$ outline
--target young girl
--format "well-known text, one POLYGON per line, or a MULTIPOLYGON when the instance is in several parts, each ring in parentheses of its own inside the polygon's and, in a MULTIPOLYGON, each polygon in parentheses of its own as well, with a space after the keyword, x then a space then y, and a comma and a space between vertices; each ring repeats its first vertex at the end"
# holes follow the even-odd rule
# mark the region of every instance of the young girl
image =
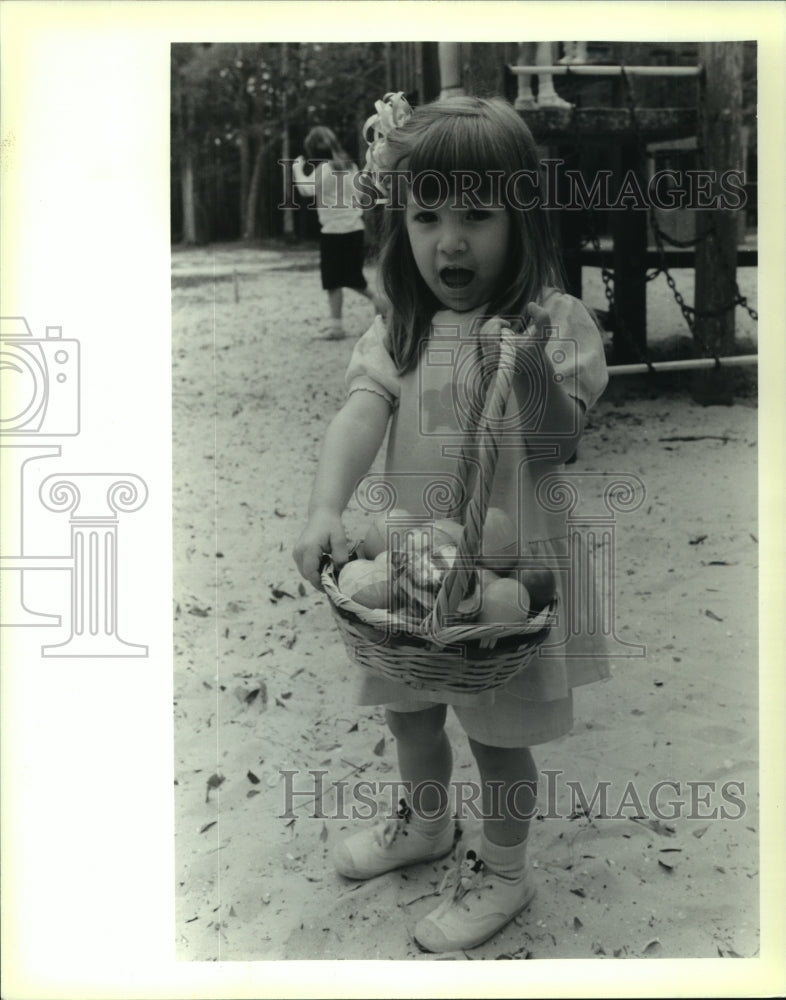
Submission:
POLYGON ((305 151, 314 172, 306 173, 306 160, 301 156, 293 162, 293 178, 299 190, 305 197, 315 198, 321 230, 320 237, 320 266, 322 286, 327 293, 330 317, 327 339, 338 340, 346 336, 342 323, 343 287, 351 288, 377 304, 363 274, 364 248, 364 225, 362 213, 357 204, 352 180, 358 171, 356 166, 342 149, 334 133, 324 126, 317 126, 309 132, 304 142, 305 151))
MULTIPOLYGON (((375 123, 377 137, 368 156, 371 166, 401 172, 404 197, 386 209, 381 271, 391 310, 386 322, 380 316, 357 344, 347 372, 348 399, 327 430, 304 529, 293 552, 301 573, 319 589, 319 559, 328 551, 339 566, 349 555, 341 514, 389 430, 386 468, 396 495, 394 505, 424 517, 428 484, 455 474, 462 392, 476 383, 465 359, 475 354, 480 367, 498 355, 496 335, 505 324, 515 329, 518 355, 504 422, 521 425, 500 447, 490 504, 502 508, 518 527, 520 551, 546 557, 566 554, 564 515, 544 509, 535 497, 538 480, 558 469, 574 451, 588 411, 605 388, 607 379, 601 337, 584 305, 557 289, 557 257, 537 195, 538 159, 532 135, 510 105, 498 99, 447 98, 405 114, 391 114, 390 94, 375 123)), ((571 687, 609 675, 603 651, 568 633, 564 612, 552 635, 549 657, 537 657, 501 689, 473 695, 423 690, 368 675, 360 678, 359 704, 384 704, 405 788, 420 790, 407 796, 394 822, 358 831, 334 847, 335 867, 344 875, 359 880, 447 854, 455 841, 447 794, 453 754, 443 725, 450 704, 465 732, 480 773, 484 821, 479 846, 468 854, 455 892, 415 926, 415 938, 423 949, 440 952, 474 947, 492 936, 530 903, 535 892, 525 850, 535 804, 537 773, 530 747, 566 734, 572 726, 571 687)), ((560 608, 565 608, 567 574, 558 567, 560 608)))

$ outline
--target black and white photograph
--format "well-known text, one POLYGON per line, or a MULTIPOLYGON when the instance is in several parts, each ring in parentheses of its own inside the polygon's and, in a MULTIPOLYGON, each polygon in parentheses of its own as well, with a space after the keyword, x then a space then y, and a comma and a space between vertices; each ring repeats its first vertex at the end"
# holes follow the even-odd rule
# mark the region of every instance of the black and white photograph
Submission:
POLYGON ((3 995, 13 1000, 97 997, 781 995, 786 989, 783 824, 784 373, 784 10, 779 4, 450 2, 42 3, 43 22, 23 0, 2 3, 3 178, 2 379, 3 907, 3 995))
POLYGON ((756 957, 759 947, 757 616, 757 55, 755 41, 730 42, 360 43, 185 44, 172 48, 172 213, 177 949, 186 959, 487 959, 756 957), (541 336, 541 346, 517 355, 516 339, 541 336))

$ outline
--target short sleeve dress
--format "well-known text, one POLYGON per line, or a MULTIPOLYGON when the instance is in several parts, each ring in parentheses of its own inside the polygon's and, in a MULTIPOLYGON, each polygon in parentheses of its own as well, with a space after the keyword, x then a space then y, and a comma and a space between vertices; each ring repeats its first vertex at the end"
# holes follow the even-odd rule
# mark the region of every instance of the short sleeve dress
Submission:
MULTIPOLYGON (((455 482, 460 443, 472 403, 473 355, 484 312, 482 307, 467 314, 443 309, 433 317, 429 338, 416 369, 400 376, 388 350, 384 322, 380 316, 356 345, 346 375, 348 393, 372 390, 389 401, 392 409, 384 474, 395 495, 394 505, 417 515, 434 516, 433 497, 444 495, 445 485, 455 482)), ((566 731, 572 720, 570 696, 571 688, 610 676, 603 635, 578 633, 568 627, 569 615, 562 613, 550 637, 527 667, 500 689, 473 694, 424 690, 361 672, 357 703, 415 707, 420 702, 479 708, 493 721, 495 705, 516 703, 517 717, 530 714, 536 734, 529 742, 542 742, 562 733, 549 731, 554 725, 536 722, 544 719, 545 701, 561 704, 559 729, 566 731)), ((532 411, 533 395, 526 392, 527 374, 522 375, 508 401, 503 426, 514 431, 503 435, 489 505, 502 508, 518 526, 520 553, 533 553, 556 570, 560 606, 565 610, 569 589, 566 515, 549 507, 537 495, 538 486, 547 476, 552 486, 566 470, 521 427, 536 426, 541 414, 532 411)), ((570 394, 590 410, 604 390, 608 379, 601 336, 593 319, 579 299, 551 289, 540 299, 551 320, 546 348, 555 371, 570 394)))

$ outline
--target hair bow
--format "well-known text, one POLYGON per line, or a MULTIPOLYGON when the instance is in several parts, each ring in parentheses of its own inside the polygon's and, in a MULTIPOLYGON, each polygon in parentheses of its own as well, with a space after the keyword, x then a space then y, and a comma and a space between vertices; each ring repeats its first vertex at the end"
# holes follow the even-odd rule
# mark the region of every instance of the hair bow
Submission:
POLYGON ((388 137, 412 115, 413 111, 403 92, 389 92, 379 101, 375 102, 375 114, 368 118, 363 127, 363 135, 368 145, 364 170, 372 175, 378 189, 383 191, 378 174, 387 167, 385 153, 388 137))

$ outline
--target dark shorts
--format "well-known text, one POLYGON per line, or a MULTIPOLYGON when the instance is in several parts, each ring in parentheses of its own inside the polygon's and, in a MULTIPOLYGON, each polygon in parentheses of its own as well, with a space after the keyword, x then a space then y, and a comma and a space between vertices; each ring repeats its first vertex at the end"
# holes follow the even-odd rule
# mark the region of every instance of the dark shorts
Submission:
POLYGON ((327 291, 344 287, 355 289, 364 289, 368 286, 363 274, 364 252, 364 229, 348 233, 330 234, 321 233, 320 238, 320 270, 323 289, 327 291))

